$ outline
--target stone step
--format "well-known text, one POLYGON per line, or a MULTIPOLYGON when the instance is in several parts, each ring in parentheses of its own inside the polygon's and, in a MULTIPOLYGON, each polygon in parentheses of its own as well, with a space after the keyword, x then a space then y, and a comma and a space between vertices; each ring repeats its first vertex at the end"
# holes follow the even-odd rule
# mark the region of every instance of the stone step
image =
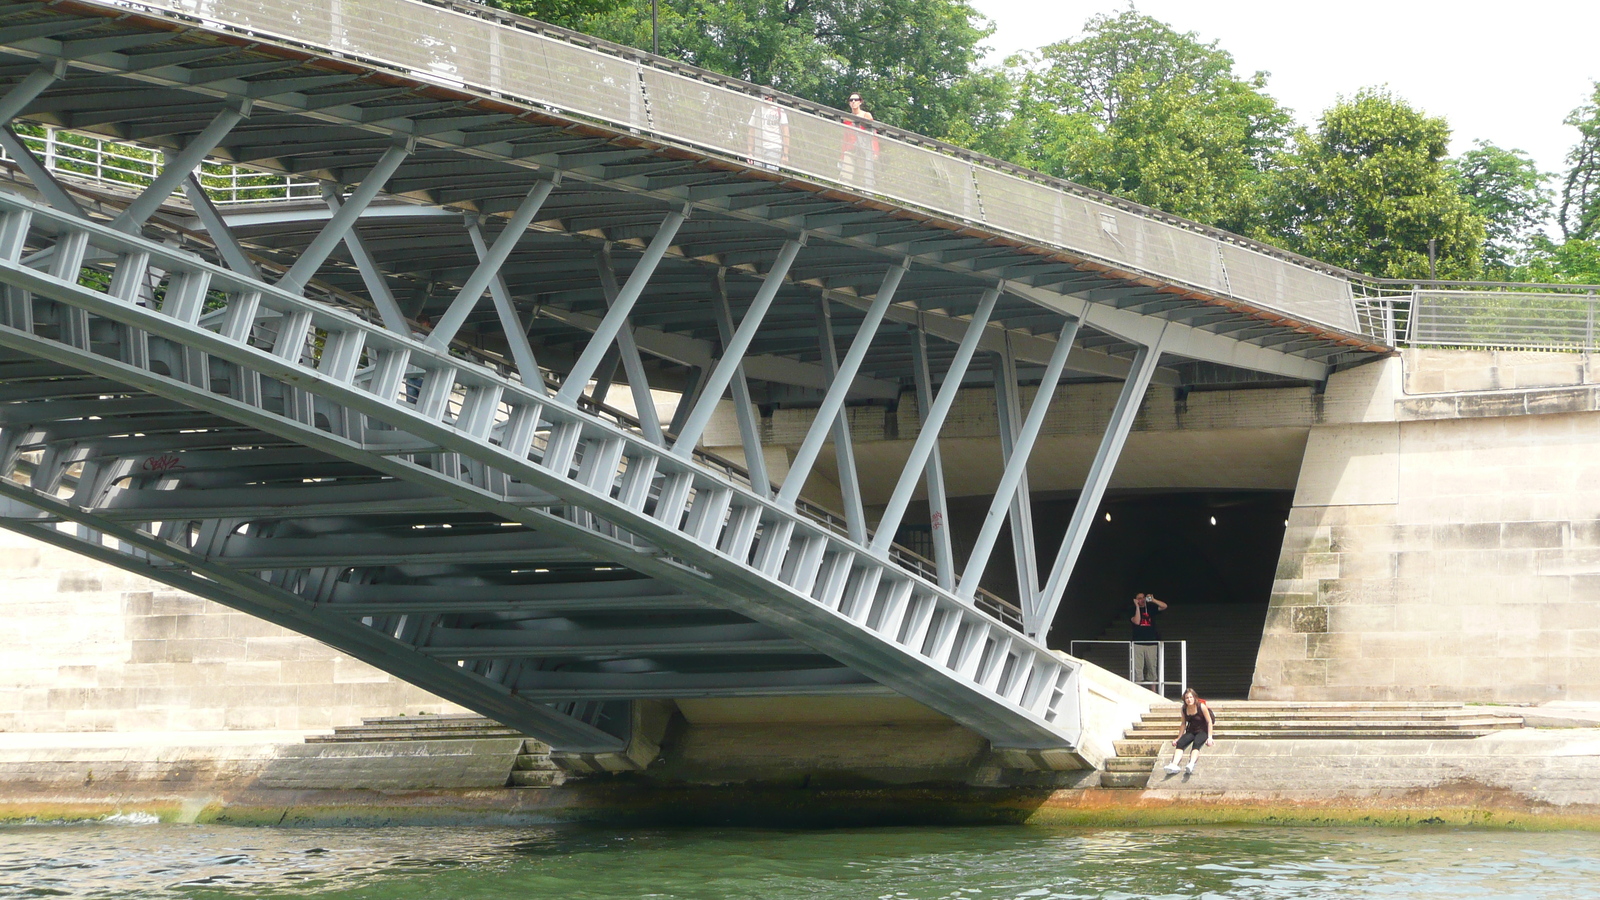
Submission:
POLYGON ((513 770, 510 775, 510 786, 517 788, 549 788, 560 784, 563 780, 561 772, 557 768, 528 770, 520 769, 513 770))
POLYGON ((325 743, 412 740, 433 740, 522 737, 521 731, 504 728, 458 728, 442 729, 420 728, 377 728, 354 727, 336 730, 333 734, 307 736, 306 743, 325 743))
POLYGON ((1143 789, 1148 786, 1149 778, 1149 771, 1136 772, 1101 772, 1100 777, 1100 785, 1105 788, 1122 789, 1143 789))
POLYGON ((1122 773, 1141 772, 1148 775, 1159 756, 1142 756, 1140 757, 1112 757, 1104 760, 1104 773, 1122 773))
MULTIPOLYGON (((1480 738, 1502 729, 1294 729, 1272 730, 1246 729, 1220 729, 1216 730, 1216 740, 1375 740, 1379 738, 1412 738, 1417 741, 1426 738, 1480 738)), ((1135 738, 1173 737, 1173 733, 1163 730, 1152 732, 1139 732, 1128 732, 1128 737, 1135 738)))
POLYGON ((1138 757, 1153 758, 1159 755, 1163 748, 1170 745, 1170 741, 1147 739, 1137 740, 1127 739, 1113 741, 1113 746, 1118 757, 1138 757))
MULTIPOLYGON (((1290 730, 1308 728, 1327 730, 1342 729, 1353 731, 1370 730, 1473 728, 1478 729, 1513 729, 1521 727, 1521 720, 1501 717, 1484 717, 1444 719, 1377 718, 1367 719, 1322 718, 1286 719, 1273 718, 1259 719, 1233 719, 1219 716, 1215 726, 1219 731, 1240 728, 1255 730, 1290 730)), ((1175 719, 1165 721, 1145 719, 1134 727, 1147 731, 1177 731, 1181 724, 1175 719)))
POLYGON ((556 769, 555 765, 551 760, 549 752, 535 754, 531 753, 519 754, 514 761, 513 768, 517 770, 535 770, 556 769))

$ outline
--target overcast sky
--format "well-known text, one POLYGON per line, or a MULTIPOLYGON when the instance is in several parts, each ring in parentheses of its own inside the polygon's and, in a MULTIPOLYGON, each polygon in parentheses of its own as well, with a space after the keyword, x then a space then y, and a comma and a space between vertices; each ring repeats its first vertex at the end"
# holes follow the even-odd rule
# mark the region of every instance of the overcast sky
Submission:
MULTIPOLYGON (((1341 94, 1351 95, 1364 86, 1387 84, 1395 93, 1430 114, 1445 116, 1454 130, 1453 152, 1460 153, 1477 138, 1531 153, 1543 171, 1564 172, 1565 156, 1578 134, 1561 120, 1589 97, 1600 74, 1600 0, 1524 0, 1490 5, 1479 0, 1449 3, 1412 0, 1346 0, 1306 3, 1260 0, 1140 0, 1136 9, 1208 41, 1215 39, 1235 57, 1240 74, 1269 71, 1268 91, 1308 125, 1341 94)), ((972 0, 974 6, 998 26, 989 42, 996 61, 1011 53, 1075 36, 1091 15, 1125 9, 1125 3, 1107 1, 1046 3, 1041 0, 972 0)))

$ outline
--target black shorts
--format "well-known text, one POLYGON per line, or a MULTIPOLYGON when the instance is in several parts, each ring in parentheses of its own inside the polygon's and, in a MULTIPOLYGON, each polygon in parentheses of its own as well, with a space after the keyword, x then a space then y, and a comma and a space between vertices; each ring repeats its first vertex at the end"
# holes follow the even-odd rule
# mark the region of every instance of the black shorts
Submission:
POLYGON ((1203 732, 1185 732, 1177 741, 1175 745, 1177 749, 1183 750, 1191 747, 1200 748, 1204 746, 1209 739, 1209 732, 1201 731, 1203 732))

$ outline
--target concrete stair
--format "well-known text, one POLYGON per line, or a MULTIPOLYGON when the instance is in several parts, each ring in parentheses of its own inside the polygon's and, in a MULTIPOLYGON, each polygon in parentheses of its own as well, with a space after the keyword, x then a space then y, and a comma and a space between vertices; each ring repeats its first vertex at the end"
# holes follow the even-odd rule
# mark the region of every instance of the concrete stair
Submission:
POLYGON ((402 716, 365 718, 360 726, 337 726, 329 735, 311 735, 306 738, 306 743, 331 743, 406 740, 432 740, 522 736, 520 732, 489 719, 473 715, 430 715, 412 717, 402 716))
POLYGON ((563 772, 552 760, 550 747, 542 742, 527 738, 518 731, 486 718, 472 715, 367 717, 359 726, 337 726, 332 734, 307 736, 306 742, 320 744, 410 741, 475 740, 503 738, 523 738, 507 778, 506 786, 514 788, 549 788, 562 784, 566 778, 563 772))
MULTIPOLYGON (((1396 739, 1469 739, 1523 726, 1522 717, 1448 702, 1348 702, 1212 701, 1217 740, 1310 739, 1367 740, 1396 739)), ((1107 759, 1101 774, 1101 787, 1144 789, 1159 760, 1171 753, 1171 742, 1179 731, 1181 720, 1177 703, 1155 707, 1113 744, 1117 756, 1107 759)))

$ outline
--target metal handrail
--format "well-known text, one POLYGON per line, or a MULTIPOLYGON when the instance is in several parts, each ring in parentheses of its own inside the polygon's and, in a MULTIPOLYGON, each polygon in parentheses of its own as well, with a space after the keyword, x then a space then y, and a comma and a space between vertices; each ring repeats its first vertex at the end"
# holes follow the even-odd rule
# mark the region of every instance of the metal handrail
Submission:
POLYGON ((1069 643, 1068 655, 1079 657, 1077 650, 1078 645, 1125 645, 1127 649, 1127 680, 1150 688, 1163 697, 1167 697, 1166 688, 1170 685, 1178 686, 1180 697, 1187 688, 1187 641, 1124 641, 1102 640, 1074 640, 1069 643), (1153 644, 1158 645, 1158 676, 1155 682, 1136 681, 1134 648, 1135 644, 1153 644), (1168 645, 1177 645, 1179 649, 1179 678, 1176 683, 1167 679, 1167 649, 1168 645))

